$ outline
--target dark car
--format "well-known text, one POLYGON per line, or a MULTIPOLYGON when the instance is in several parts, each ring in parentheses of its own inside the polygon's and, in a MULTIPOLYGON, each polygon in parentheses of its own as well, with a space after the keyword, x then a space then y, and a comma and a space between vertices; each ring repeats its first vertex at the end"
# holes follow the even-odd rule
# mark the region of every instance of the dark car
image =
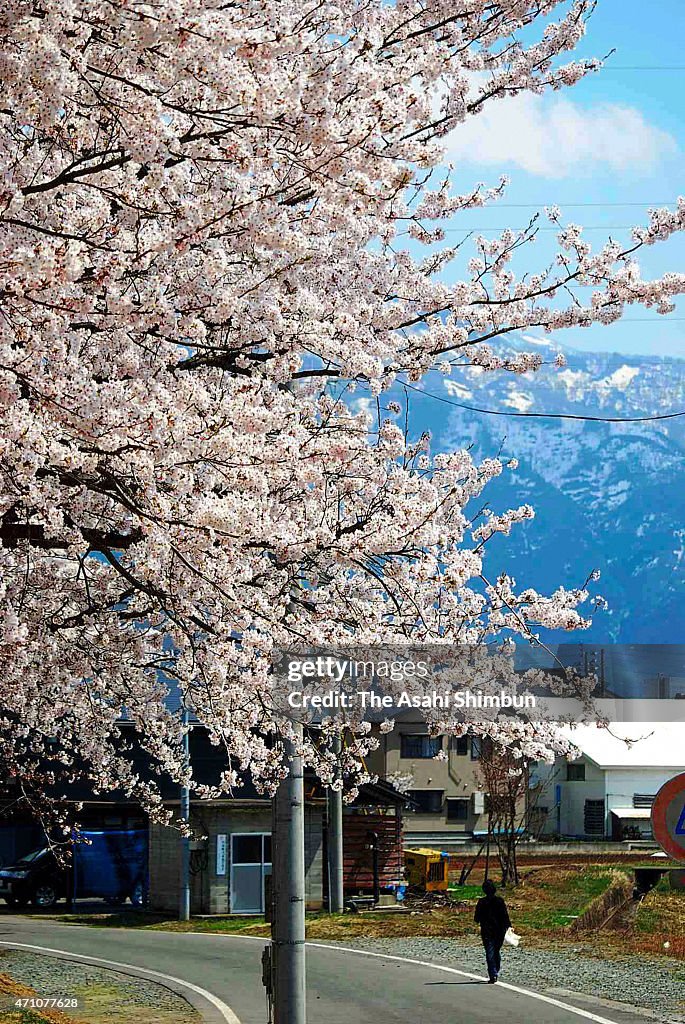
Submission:
POLYGON ((62 898, 101 898, 113 905, 122 905, 128 898, 134 906, 146 905, 148 892, 148 836, 145 830, 122 831, 87 831, 82 833, 83 842, 74 843, 70 851, 64 850, 65 857, 59 859, 48 845, 26 854, 14 863, 0 868, 0 896, 10 907, 24 907, 30 903, 39 908, 51 907, 62 898))
POLYGON ((47 846, 30 852, 13 864, 0 868, 0 896, 10 906, 24 907, 30 903, 38 907, 50 907, 68 894, 69 876, 68 869, 59 863, 54 854, 47 846))

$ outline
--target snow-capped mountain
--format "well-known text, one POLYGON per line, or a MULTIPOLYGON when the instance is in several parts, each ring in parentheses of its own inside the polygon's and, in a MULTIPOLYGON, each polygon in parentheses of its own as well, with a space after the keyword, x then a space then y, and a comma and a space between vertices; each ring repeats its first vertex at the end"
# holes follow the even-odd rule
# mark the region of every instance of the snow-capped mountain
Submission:
MULTIPOLYGON (((602 571, 597 590, 609 601, 609 611, 598 613, 583 640, 630 643, 676 643, 685 641, 685 610, 682 605, 685 572, 685 418, 621 424, 567 420, 516 418, 487 415, 440 403, 426 396, 414 396, 415 423, 430 424, 433 451, 472 445, 475 457, 497 454, 520 460, 518 470, 506 473, 486 490, 487 505, 495 511, 527 502, 534 506, 537 518, 516 528, 509 538, 493 538, 488 556, 490 573, 507 570, 519 583, 547 592, 559 584, 579 586, 593 568, 602 571)), ((609 417, 637 417, 685 410, 685 360, 590 353, 562 349, 568 364, 563 370, 545 364, 538 372, 522 375, 455 369, 450 378, 431 373, 424 390, 455 403, 502 411, 559 413, 609 417)), ((551 363, 560 345, 528 335, 518 335, 506 348, 537 350, 551 363)))

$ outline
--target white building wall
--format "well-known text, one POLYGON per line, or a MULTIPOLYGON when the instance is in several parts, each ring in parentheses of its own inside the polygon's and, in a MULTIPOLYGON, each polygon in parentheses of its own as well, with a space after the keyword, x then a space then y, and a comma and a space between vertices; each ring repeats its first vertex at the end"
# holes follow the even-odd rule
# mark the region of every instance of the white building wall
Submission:
POLYGON ((585 764, 585 781, 568 781, 564 769, 566 764, 562 764, 561 781, 561 810, 560 817, 561 831, 562 835, 581 836, 585 834, 584 828, 585 800, 600 800, 605 799, 605 780, 604 773, 594 764, 583 757, 571 763, 575 765, 585 764))
POLYGON ((558 833, 564 836, 583 837, 585 825, 585 801, 604 799, 605 803, 605 836, 611 839, 612 829, 611 810, 632 807, 634 794, 655 795, 664 783, 685 769, 638 767, 601 769, 584 756, 571 764, 585 766, 585 781, 568 781, 567 776, 567 761, 560 757, 553 766, 539 765, 530 782, 541 786, 541 794, 538 799, 540 805, 548 807, 549 812, 542 834, 547 835, 558 833))
POLYGON ((531 786, 534 791, 533 799, 534 805, 547 808, 547 815, 541 835, 584 836, 584 821, 585 799, 605 799, 605 773, 585 757, 569 762, 561 756, 551 765, 540 763, 531 774, 531 786), (569 763, 575 766, 584 765, 586 779, 577 781, 567 779, 569 763))
POLYGON ((655 795, 664 783, 678 774, 677 770, 666 768, 648 768, 644 767, 637 769, 612 768, 606 770, 606 786, 607 816, 612 809, 632 807, 634 794, 655 795))

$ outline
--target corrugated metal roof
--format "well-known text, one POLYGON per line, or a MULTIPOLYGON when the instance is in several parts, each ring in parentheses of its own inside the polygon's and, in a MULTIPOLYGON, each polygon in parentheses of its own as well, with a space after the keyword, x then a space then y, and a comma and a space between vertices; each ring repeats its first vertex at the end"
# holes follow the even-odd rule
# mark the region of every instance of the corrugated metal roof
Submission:
POLYGON ((685 771, 685 722, 631 723, 610 723, 608 729, 589 724, 562 727, 560 731, 579 748, 583 754, 601 768, 670 768, 685 771))

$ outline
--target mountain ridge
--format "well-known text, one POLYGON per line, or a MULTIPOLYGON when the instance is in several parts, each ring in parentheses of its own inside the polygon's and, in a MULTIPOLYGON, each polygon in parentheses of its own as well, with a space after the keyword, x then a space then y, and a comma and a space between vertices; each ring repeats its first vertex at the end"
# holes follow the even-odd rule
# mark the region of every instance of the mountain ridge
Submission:
POLYGON ((447 401, 505 412, 560 413, 564 415, 634 417, 685 411, 685 358, 588 352, 562 347, 552 340, 521 333, 496 346, 498 352, 538 351, 548 347, 551 359, 560 350, 568 362, 562 370, 549 365, 522 375, 469 367, 456 369, 447 377, 433 371, 424 381, 420 423, 431 431, 433 452, 470 446, 475 459, 501 452, 503 459, 517 459, 520 467, 490 484, 485 495, 489 507, 498 510, 529 502, 536 510, 536 519, 516 528, 508 538, 494 537, 486 557, 486 571, 508 571, 522 584, 547 593, 559 586, 579 586, 594 568, 603 575, 597 589, 610 603, 607 612, 595 614, 592 627, 577 638, 584 641, 622 643, 676 643, 685 641, 685 616, 680 600, 685 580, 685 489, 682 484, 685 455, 685 418, 636 423, 614 423, 492 416, 443 404, 447 401), (444 401, 431 401, 431 393, 444 401))

